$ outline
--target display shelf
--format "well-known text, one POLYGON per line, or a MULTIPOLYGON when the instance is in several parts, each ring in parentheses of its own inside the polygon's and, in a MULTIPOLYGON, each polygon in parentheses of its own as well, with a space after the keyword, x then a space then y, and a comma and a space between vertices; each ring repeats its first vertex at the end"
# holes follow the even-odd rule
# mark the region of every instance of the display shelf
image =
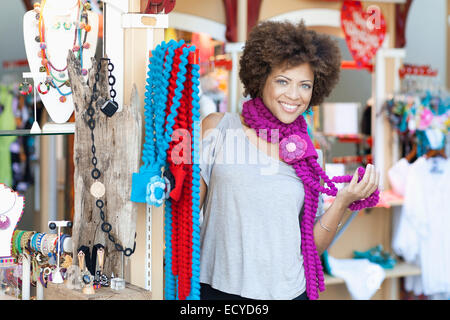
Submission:
POLYGON ((73 122, 70 122, 62 124, 46 123, 43 128, 40 132, 31 132, 31 129, 6 130, 0 130, 0 136, 29 136, 52 135, 67 135, 74 134, 75 130, 75 126, 73 122))
MULTIPOLYGON (((377 203, 376 208, 389 208, 403 205, 403 201, 404 201, 403 197, 400 196, 396 194, 391 190, 380 191, 380 200, 378 204, 377 203)), ((327 210, 331 205, 334 200, 334 198, 326 198, 324 204, 324 210, 327 210)))
POLYGON ((378 207, 391 208, 389 207, 399 206, 403 205, 404 199, 403 197, 397 194, 391 190, 385 190, 380 193, 380 200, 376 207, 378 207))
POLYGON ((338 134, 326 133, 319 131, 317 131, 313 134, 323 135, 324 137, 331 138, 338 140, 339 142, 346 143, 361 143, 366 142, 371 145, 372 143, 372 137, 369 135, 364 134, 360 133, 354 134, 338 134))
POLYGON ((55 284, 49 281, 45 290, 44 289, 45 300, 152 300, 152 295, 151 291, 146 290, 130 283, 126 283, 125 289, 117 291, 107 287, 102 287, 95 290, 95 294, 89 295, 84 294, 81 290, 73 290, 69 289, 63 284, 55 284))
MULTIPOLYGON (((384 269, 386 273, 385 279, 397 278, 401 277, 410 276, 421 275, 421 269, 414 265, 409 264, 405 262, 400 262, 392 269, 384 269)), ((330 285, 341 284, 345 283, 345 280, 341 278, 332 276, 325 273, 324 277, 325 281, 325 285, 330 285)))
POLYGON ((0 296, 0 300, 9 300, 7 301, 16 300, 21 300, 17 298, 6 294, 1 294, 0 296))
POLYGON ((74 134, 74 132, 55 132, 57 131, 51 132, 31 133, 29 129, 22 129, 18 130, 4 130, 0 131, 0 136, 32 136, 51 135, 67 135, 74 134))

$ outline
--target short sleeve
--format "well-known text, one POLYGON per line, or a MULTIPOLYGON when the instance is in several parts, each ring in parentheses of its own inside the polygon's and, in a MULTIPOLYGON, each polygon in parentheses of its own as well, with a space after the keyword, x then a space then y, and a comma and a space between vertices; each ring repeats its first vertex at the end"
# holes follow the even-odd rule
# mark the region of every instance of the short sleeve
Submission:
POLYGON ((202 139, 200 143, 200 161, 199 159, 200 174, 207 186, 209 186, 211 174, 216 160, 219 148, 220 142, 223 136, 222 125, 223 117, 217 126, 217 127, 207 131, 205 138, 202 139))
POLYGON ((324 205, 324 199, 322 194, 321 193, 319 194, 318 205, 317 211, 316 214, 315 221, 316 223, 325 212, 324 205))
POLYGON ((217 137, 214 137, 213 133, 209 135, 201 141, 200 152, 200 161, 199 165, 200 169, 200 174, 208 187, 210 178, 215 157, 215 146, 217 137))

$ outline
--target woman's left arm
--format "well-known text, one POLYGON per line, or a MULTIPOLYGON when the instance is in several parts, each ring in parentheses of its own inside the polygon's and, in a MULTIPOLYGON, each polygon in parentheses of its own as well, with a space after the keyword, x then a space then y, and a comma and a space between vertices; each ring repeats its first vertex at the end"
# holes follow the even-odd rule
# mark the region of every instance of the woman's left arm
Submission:
POLYGON ((314 227, 314 237, 317 250, 320 255, 327 249, 335 236, 338 226, 348 207, 352 202, 369 197, 378 187, 380 175, 375 169, 374 165, 368 164, 364 176, 358 184, 358 170, 356 170, 350 183, 339 191, 335 199, 330 207, 320 218, 316 223, 314 227))

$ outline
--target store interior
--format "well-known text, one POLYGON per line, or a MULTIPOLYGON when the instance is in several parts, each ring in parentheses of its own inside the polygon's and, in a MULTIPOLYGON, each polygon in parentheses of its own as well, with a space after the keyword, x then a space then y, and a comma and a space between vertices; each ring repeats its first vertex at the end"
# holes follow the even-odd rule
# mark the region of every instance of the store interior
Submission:
MULTIPOLYGON (((352 174, 358 167, 374 164, 381 172, 380 201, 376 207, 348 213, 332 244, 321 257, 325 272, 326 291, 320 293, 320 300, 450 300, 450 238, 446 229, 450 224, 446 177, 450 171, 450 0, 432 0, 353 1, 382 21, 382 30, 374 33, 382 39, 363 65, 350 46, 349 33, 341 24, 344 1, 268 0, 253 1, 191 0, 168 1, 164 10, 144 0, 83 0, 80 7, 93 26, 74 37, 80 41, 77 51, 72 50, 72 35, 67 45, 52 53, 65 70, 36 66, 37 52, 49 52, 58 40, 50 37, 47 50, 38 47, 27 30, 27 15, 33 19, 33 29, 41 25, 38 15, 46 0, 6 1, 0 15, 0 106, 0 189, 14 190, 13 208, 18 208, 15 227, 0 235, 2 250, 0 257, 0 300, 109 299, 114 294, 123 299, 142 299, 161 300, 166 298, 165 243, 164 213, 163 208, 130 201, 132 175, 139 171, 145 133, 145 93, 151 52, 163 41, 183 41, 194 48, 199 67, 199 120, 214 112, 240 112, 246 98, 238 76, 239 58, 249 30, 259 21, 274 20, 304 21, 307 27, 330 35, 338 44, 342 57, 340 80, 331 94, 306 117, 313 142, 323 155, 323 166, 328 176, 352 174), (112 122, 106 125, 99 120, 94 142, 86 117, 76 108, 86 97, 64 53, 69 51, 82 62, 80 72, 90 77, 91 57, 104 58, 101 67, 109 72, 101 89, 112 97, 110 90, 115 89, 118 111, 123 118, 111 117, 116 125, 131 124, 111 134, 112 122), (97 213, 103 209, 85 195, 104 191, 104 185, 115 191, 106 191, 110 204, 124 214, 108 215, 109 223, 97 213), (95 192, 86 184, 96 159, 111 166, 104 174, 106 179, 95 192), (30 242, 45 238, 49 244, 44 252, 30 242), (55 108, 45 101, 52 93, 60 101, 55 108), (85 264, 85 271, 73 267, 85 264), (105 231, 105 223, 113 232, 105 231)), ((71 29, 68 22, 57 25, 48 21, 45 31, 49 33, 71 29)), ((11 210, 7 193, 0 212, 11 210)), ((332 203, 333 197, 325 197, 325 207, 332 203)), ((80 1, 64 0, 66 6, 80 1)))

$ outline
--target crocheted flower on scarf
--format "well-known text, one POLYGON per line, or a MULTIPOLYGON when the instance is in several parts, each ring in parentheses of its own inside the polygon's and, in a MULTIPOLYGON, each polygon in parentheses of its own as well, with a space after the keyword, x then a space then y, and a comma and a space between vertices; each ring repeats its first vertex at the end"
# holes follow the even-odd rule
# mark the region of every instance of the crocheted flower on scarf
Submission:
POLYGON ((305 153, 307 149, 307 142, 302 138, 295 134, 289 136, 282 139, 279 146, 280 156, 282 159, 288 163, 301 159, 305 153))
POLYGON ((162 204, 165 197, 165 189, 166 187, 164 179, 158 176, 153 176, 147 186, 146 202, 150 205, 160 206, 162 204))

